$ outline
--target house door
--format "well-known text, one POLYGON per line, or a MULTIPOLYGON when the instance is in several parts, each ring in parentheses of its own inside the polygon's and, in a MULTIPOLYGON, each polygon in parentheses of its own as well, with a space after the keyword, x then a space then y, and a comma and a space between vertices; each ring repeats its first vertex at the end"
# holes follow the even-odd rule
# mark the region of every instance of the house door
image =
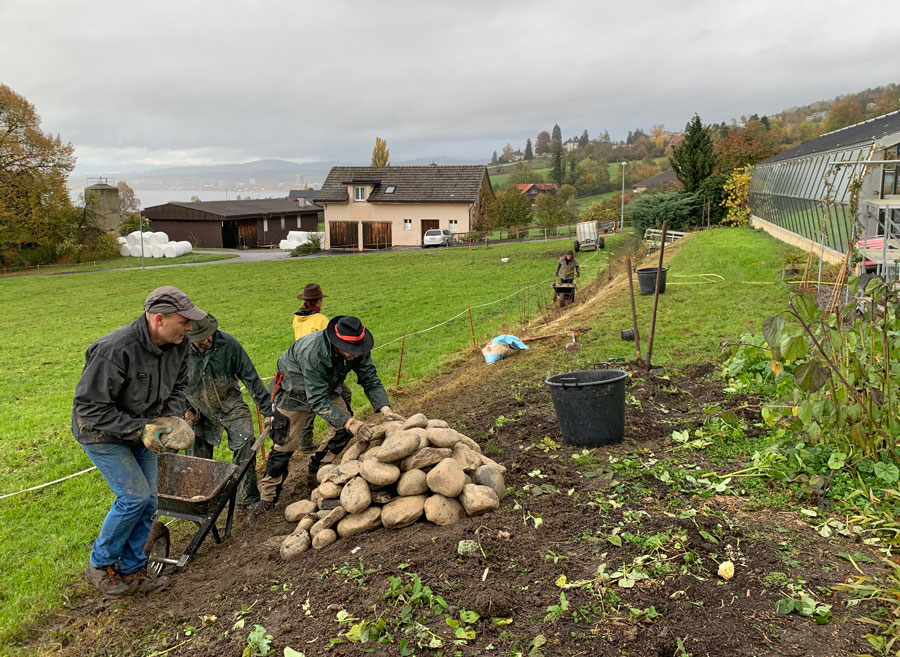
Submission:
POLYGON ((423 219, 421 220, 422 232, 422 237, 424 241, 424 236, 427 230, 440 229, 439 220, 423 219))
POLYGON ((257 248, 257 223, 254 219, 253 221, 242 221, 238 222, 238 248, 257 248))
POLYGON ((330 248, 335 249, 340 249, 359 248, 358 241, 358 222, 337 221, 329 222, 329 240, 330 248))
POLYGON ((391 222, 363 222, 363 249, 383 249, 392 247, 392 226, 391 222))
POLYGON ((222 248, 237 248, 238 244, 238 235, 236 222, 232 221, 224 221, 221 228, 222 242, 222 248))

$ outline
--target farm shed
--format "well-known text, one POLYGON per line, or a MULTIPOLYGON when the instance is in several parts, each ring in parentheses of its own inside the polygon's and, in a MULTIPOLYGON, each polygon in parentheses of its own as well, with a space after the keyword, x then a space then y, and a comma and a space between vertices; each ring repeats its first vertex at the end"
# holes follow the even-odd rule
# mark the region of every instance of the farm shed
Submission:
POLYGON ((887 261, 895 261, 900 253, 900 245, 893 241, 900 236, 900 196, 898 192, 898 161, 900 157, 900 110, 829 133, 765 160, 755 166, 749 191, 749 198, 754 225, 791 244, 818 252, 820 240, 824 242, 826 260, 841 262, 854 235, 854 218, 858 220, 857 246, 865 248, 877 241, 887 261), (855 218, 850 213, 851 180, 861 178, 859 213, 855 218), (889 233, 889 240, 878 239, 889 233))
POLYGON ((294 201, 287 199, 255 199, 249 200, 194 202, 173 202, 146 208, 142 214, 150 220, 153 230, 166 232, 173 241, 187 240, 199 247, 216 248, 253 248, 276 245, 292 230, 316 231, 318 226, 318 215, 321 209, 317 206, 301 207, 294 201))
POLYGON ((332 167, 315 201, 324 208, 325 226, 325 248, 379 249, 394 246, 420 246, 426 230, 446 229, 455 234, 464 234, 477 229, 483 224, 484 200, 493 193, 486 166, 430 166, 332 167))

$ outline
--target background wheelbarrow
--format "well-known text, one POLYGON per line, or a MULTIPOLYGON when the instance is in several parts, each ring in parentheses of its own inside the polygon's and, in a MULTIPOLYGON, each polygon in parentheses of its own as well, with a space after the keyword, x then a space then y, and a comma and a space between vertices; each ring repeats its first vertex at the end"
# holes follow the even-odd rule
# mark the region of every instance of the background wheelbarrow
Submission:
POLYGON ((574 283, 557 283, 552 285, 556 297, 559 303, 560 307, 565 307, 564 306, 574 302, 575 298, 575 287, 574 283))
MULTIPOLYGON (((207 535, 211 532, 216 543, 220 543, 231 534, 237 492, 240 482, 256 461, 252 458, 237 466, 229 462, 216 461, 172 453, 158 455, 158 503, 157 518, 164 516, 189 520, 197 524, 198 528, 184 553, 177 559, 169 557, 170 539, 168 527, 157 519, 152 527, 144 550, 149 559, 146 570, 153 576, 158 576, 168 564, 182 570, 195 555, 207 535), (228 509, 223 536, 219 534, 216 524, 219 516, 227 505, 228 509)), ((268 433, 264 431, 253 445, 253 456, 258 452, 268 433)))

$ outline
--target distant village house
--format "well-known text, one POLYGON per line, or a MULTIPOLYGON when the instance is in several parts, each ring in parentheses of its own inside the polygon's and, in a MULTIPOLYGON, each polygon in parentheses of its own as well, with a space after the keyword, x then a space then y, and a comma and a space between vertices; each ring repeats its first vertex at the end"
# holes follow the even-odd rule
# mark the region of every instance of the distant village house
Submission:
POLYGON ((172 241, 191 241, 196 247, 217 248, 255 248, 276 245, 291 231, 317 231, 321 207, 314 205, 301 207, 293 200, 282 198, 226 201, 186 202, 173 202, 146 208, 142 213, 150 222, 153 230, 165 232, 172 241))
POLYGON ((674 170, 669 169, 647 179, 637 182, 632 185, 634 191, 640 193, 650 189, 672 189, 682 186, 678 181, 674 170))
POLYGON ((324 208, 325 234, 324 249, 379 249, 394 246, 421 246, 426 230, 445 229, 457 235, 479 229, 484 223, 484 201, 493 194, 486 166, 431 166, 332 167, 315 201, 324 208))
POLYGON ((542 193, 548 193, 555 196, 558 190, 558 185, 554 183, 525 183, 523 184, 517 184, 516 187, 521 193, 528 196, 532 203, 534 203, 537 197, 542 193))

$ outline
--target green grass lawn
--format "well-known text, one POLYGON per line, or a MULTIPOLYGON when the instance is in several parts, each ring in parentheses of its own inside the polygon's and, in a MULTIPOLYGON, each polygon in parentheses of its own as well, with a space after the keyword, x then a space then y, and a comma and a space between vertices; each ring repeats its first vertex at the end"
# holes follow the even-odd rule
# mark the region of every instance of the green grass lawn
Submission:
MULTIPOLYGON (((510 173, 503 173, 501 174, 490 174, 491 185, 496 189, 504 186, 508 184, 510 173)), ((544 177, 544 181, 549 181, 549 174, 552 168, 548 166, 543 166, 534 168, 535 173, 542 175, 544 177)))
MULTIPOLYGON (((54 274, 70 272, 78 272, 126 268, 141 268, 141 259, 133 257, 121 257, 117 256, 106 260, 73 264, 41 266, 6 273, 0 271, 0 276, 7 277, 50 273, 54 274)), ((165 265, 206 262, 233 258, 238 256, 227 253, 213 254, 207 253, 193 253, 177 258, 160 258, 144 257, 145 268, 165 265)))
POLYGON ((606 192, 606 193, 576 198, 579 208, 584 208, 596 202, 606 200, 615 196, 620 192, 616 191, 606 192))
MULTIPOLYGON (((221 327, 240 339, 263 377, 272 376, 277 358, 292 342, 291 315, 299 304, 295 297, 307 282, 319 282, 327 295, 324 314, 358 314, 376 338, 375 361, 386 385, 396 384, 402 335, 406 332, 401 385, 431 374, 473 346, 467 309, 470 304, 479 348, 508 324, 512 331, 521 316, 523 299, 519 289, 551 277, 564 242, 533 242, 466 249, 453 249, 165 269, 110 272, 83 276, 11 278, 0 282, 0 412, 0 496, 90 467, 90 462, 70 433, 71 398, 82 368, 84 350, 96 339, 140 316, 146 295, 157 286, 171 284, 185 290, 199 306, 217 315, 221 327), (436 330, 415 333, 456 316, 436 330), (477 307, 505 296, 504 302, 477 307)), ((0 644, 10 641, 39 616, 68 598, 71 582, 79 576, 111 500, 111 493, 96 471, 40 491, 0 500, 0 644)), ((526 313, 537 313, 538 292, 546 299, 549 282, 525 290, 526 313)), ((582 259, 584 279, 605 263, 605 251, 582 259)), ((354 400, 362 407, 365 400, 358 390, 354 400)))

